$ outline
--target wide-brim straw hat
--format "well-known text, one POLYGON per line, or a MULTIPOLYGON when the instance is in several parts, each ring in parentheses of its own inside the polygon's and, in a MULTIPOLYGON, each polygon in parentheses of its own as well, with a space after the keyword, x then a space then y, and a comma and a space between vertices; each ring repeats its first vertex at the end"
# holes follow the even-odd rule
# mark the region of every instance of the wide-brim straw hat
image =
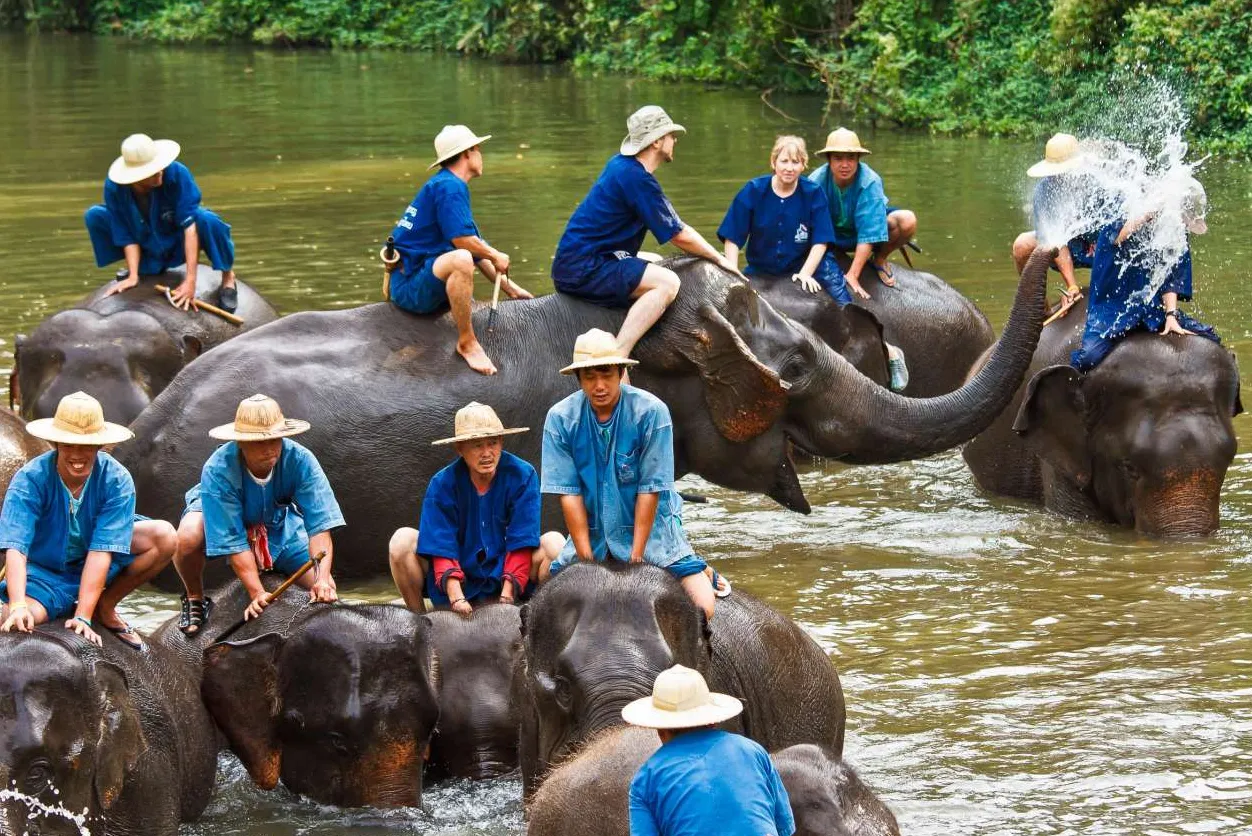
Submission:
POLYGON ((1040 178, 1067 173, 1081 165, 1083 161, 1078 139, 1073 135, 1065 133, 1057 133, 1049 139, 1045 146, 1044 159, 1027 169, 1027 175, 1032 178, 1040 178))
POLYGON ((269 397, 261 394, 256 394, 240 402, 234 422, 214 427, 209 431, 209 435, 216 439, 226 441, 262 441, 298 435, 310 429, 309 422, 285 417, 276 401, 269 397))
POLYGON ((505 428, 492 407, 476 402, 472 402, 456 412, 454 423, 454 436, 433 441, 432 445, 444 445, 458 442, 516 434, 528 431, 530 427, 505 428))
POLYGON ((637 361, 621 355, 617 345, 617 340, 613 335, 600 329, 592 329, 578 337, 574 346, 572 362, 560 370, 561 374, 573 374, 577 369, 610 366, 629 366, 638 365, 637 361))
POLYGON ((658 675, 651 696, 635 700, 624 707, 621 713, 623 720, 631 725, 656 729, 685 729, 716 725, 737 716, 744 709, 741 701, 728 695, 710 692, 702 675, 696 670, 677 665, 658 675))
POLYGON ((435 138, 434 145, 437 159, 427 168, 432 169, 444 162, 492 138, 492 135, 478 136, 466 125, 446 125, 435 138))
POLYGON ((869 150, 862 145, 856 133, 849 129, 840 127, 828 134, 825 147, 818 151, 818 155, 838 153, 872 154, 869 150))
POLYGON ((628 117, 627 123, 628 133, 620 147, 620 154, 627 156, 635 156, 654 142, 672 133, 686 133, 685 127, 674 122, 660 106, 648 105, 639 109, 628 117))
POLYGON ((80 391, 63 397, 58 404, 54 417, 34 420, 26 424, 26 431, 36 437, 49 442, 82 445, 106 445, 115 444, 132 439, 134 435, 128 428, 104 420, 102 406, 94 397, 80 391))
POLYGON ((163 170, 176 160, 181 150, 178 142, 166 139, 154 140, 145 134, 133 134, 122 141, 121 154, 111 165, 108 172, 108 179, 120 185, 129 185, 148 178, 163 170))

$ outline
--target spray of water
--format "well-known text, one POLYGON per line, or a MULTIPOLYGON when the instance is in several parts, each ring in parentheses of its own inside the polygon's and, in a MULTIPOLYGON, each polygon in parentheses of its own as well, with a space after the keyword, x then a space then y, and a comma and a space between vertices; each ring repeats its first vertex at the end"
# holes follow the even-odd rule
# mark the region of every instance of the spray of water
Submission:
POLYGON ((35 797, 20 792, 11 787, 7 789, 0 789, 0 804, 8 802, 16 802, 25 805, 29 812, 27 817, 59 818, 69 822, 76 827, 80 836, 91 836, 91 832, 87 826, 88 811, 84 810, 81 814, 76 814, 59 805, 46 803, 35 797))

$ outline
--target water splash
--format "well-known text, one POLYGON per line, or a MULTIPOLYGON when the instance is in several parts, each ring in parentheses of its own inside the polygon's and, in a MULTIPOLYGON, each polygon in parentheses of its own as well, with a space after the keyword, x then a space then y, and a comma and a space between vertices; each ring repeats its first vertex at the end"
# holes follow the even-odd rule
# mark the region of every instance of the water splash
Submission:
POLYGON ((75 814, 62 806, 43 802, 39 798, 22 793, 11 787, 7 789, 0 790, 0 804, 7 802, 16 802, 25 805, 29 811, 27 818, 40 817, 60 818, 73 824, 77 829, 80 836, 91 836, 91 832, 87 826, 88 811, 84 810, 81 814, 75 814))

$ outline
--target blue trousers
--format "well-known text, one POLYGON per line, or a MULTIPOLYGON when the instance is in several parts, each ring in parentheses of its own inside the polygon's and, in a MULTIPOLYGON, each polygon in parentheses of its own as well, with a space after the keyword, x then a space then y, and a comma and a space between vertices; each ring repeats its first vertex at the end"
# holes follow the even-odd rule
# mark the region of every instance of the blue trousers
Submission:
MULTIPOLYGON (((230 234, 231 226, 210 210, 201 208, 193 214, 201 251, 205 253, 214 269, 224 272, 232 269, 234 260, 234 245, 230 234)), ((90 207, 84 217, 97 265, 103 267, 124 259, 124 249, 114 244, 111 233, 111 220, 109 210, 103 204, 90 207)), ((141 248, 140 271, 141 275, 155 275, 185 263, 185 250, 182 234, 164 240, 164 248, 158 252, 141 248)))
MULTIPOLYGON (((1087 372, 1099 365, 1130 332, 1126 332, 1112 336, 1105 336, 1097 331, 1085 330, 1080 347, 1072 352, 1070 365, 1082 372, 1087 372)), ((1221 339, 1214 328, 1197 320, 1185 313, 1180 312, 1178 321, 1181 326, 1197 335, 1221 344, 1221 339)), ((1164 326, 1162 321, 1159 325, 1155 320, 1150 323, 1144 323, 1134 330, 1145 330, 1157 333, 1164 326)))

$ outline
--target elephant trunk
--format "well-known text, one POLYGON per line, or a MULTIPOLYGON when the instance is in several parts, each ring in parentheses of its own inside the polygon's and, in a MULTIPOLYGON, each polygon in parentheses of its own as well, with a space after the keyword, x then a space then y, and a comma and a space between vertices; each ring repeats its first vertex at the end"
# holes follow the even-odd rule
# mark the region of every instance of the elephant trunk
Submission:
POLYGON ((1209 467, 1170 473, 1162 484, 1137 490, 1134 524, 1136 531, 1148 536, 1174 538, 1200 538, 1212 535, 1219 527, 1219 511, 1222 476, 1209 467))

